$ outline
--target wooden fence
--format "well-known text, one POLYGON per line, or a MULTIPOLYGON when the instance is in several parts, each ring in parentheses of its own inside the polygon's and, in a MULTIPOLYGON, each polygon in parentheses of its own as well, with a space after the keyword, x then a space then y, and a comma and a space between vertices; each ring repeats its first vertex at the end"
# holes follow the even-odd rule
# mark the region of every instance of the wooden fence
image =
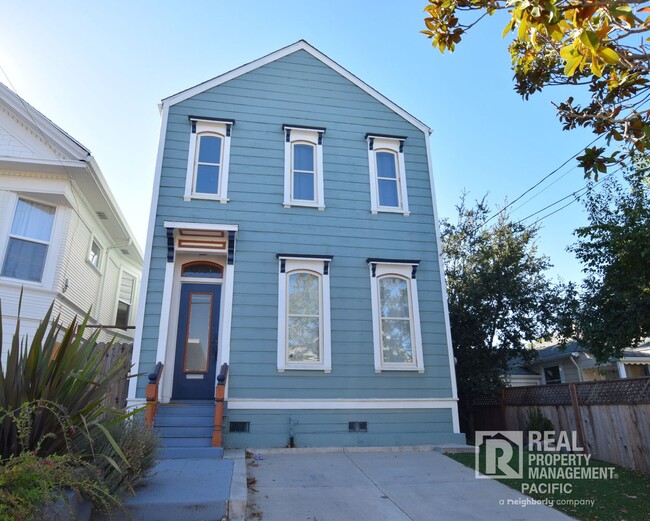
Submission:
MULTIPOLYGON (((556 431, 576 431, 584 447, 595 458, 650 474, 650 377, 570 384, 505 388, 499 400, 485 400, 475 405, 474 411, 490 412, 494 427, 501 425, 504 430, 525 430, 530 412, 537 408, 552 422, 556 431)), ((483 426, 477 424, 477 429, 484 430, 483 426)))
MULTIPOLYGON (((114 343, 104 356, 103 367, 104 373, 119 360, 124 358, 123 366, 130 367, 133 345, 132 343, 114 343)), ((104 401, 104 406, 113 407, 119 409, 125 409, 127 404, 128 387, 129 383, 128 378, 123 378, 111 387, 104 401)), ((106 348, 107 343, 97 343, 96 348, 102 350, 106 348)))

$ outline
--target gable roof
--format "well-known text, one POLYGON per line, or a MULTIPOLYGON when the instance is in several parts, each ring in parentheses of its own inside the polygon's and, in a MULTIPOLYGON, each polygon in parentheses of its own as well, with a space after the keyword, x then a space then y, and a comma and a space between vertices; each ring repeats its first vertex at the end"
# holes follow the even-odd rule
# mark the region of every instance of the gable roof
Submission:
POLYGON ((347 79, 382 104, 399 115, 426 134, 431 134, 432 130, 425 124, 387 98, 307 42, 301 39, 297 42, 258 59, 185 90, 163 99, 162 106, 169 106, 179 103, 205 91, 259 68, 267 64, 280 59, 301 50, 305 51, 347 79))
POLYGON ((130 242, 123 247, 131 251, 135 261, 141 263, 143 259, 142 251, 119 207, 95 159, 87 148, 63 130, 4 84, 0 83, 0 116, 15 118, 23 125, 29 128, 35 139, 42 140, 51 152, 45 155, 35 153, 33 157, 0 156, 0 165, 16 170, 35 170, 46 173, 62 173, 71 176, 95 212, 102 212, 110 218, 102 221, 102 225, 116 243, 130 242))

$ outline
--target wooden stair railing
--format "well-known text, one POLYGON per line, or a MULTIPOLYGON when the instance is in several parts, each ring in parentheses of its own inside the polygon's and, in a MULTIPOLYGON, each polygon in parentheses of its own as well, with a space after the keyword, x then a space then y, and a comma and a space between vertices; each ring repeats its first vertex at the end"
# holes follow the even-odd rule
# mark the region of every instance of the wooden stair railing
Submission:
POLYGON ((220 372, 217 378, 217 383, 215 391, 215 406, 212 439, 212 447, 222 447, 223 443, 222 438, 223 419, 225 410, 225 404, 224 400, 225 392, 225 387, 227 379, 229 367, 227 363, 223 363, 221 367, 220 372))
POLYGON ((152 426, 153 425, 159 402, 158 395, 159 389, 159 385, 164 366, 163 362, 158 362, 155 367, 153 372, 148 375, 148 383, 146 387, 146 395, 145 424, 152 426))

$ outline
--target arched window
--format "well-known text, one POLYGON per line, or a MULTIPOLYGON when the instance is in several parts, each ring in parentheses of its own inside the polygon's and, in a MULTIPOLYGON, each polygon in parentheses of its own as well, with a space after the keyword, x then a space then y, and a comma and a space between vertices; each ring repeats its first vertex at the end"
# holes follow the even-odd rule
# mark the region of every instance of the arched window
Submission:
POLYGON ((331 336, 329 279, 331 256, 315 257, 304 257, 288 254, 278 254, 279 266, 277 365, 280 372, 287 370, 315 370, 327 372, 331 372, 331 336))
POLYGON ((292 147, 292 200, 307 201, 315 202, 315 180, 316 167, 315 169, 316 148, 313 144, 305 142, 293 142, 292 147))
POLYGON ((203 133, 197 136, 197 142, 196 163, 194 179, 194 193, 219 195, 220 191, 220 174, 222 163, 223 136, 213 133, 203 133))
POLYGON ((188 152, 188 158, 184 198, 187 202, 192 199, 204 199, 215 200, 225 204, 228 200, 227 195, 231 136, 234 120, 206 120, 190 117, 191 129, 188 152))
POLYGON ((416 274, 419 261, 403 261, 387 259, 368 259, 371 278, 371 289, 375 371, 413 371, 424 372, 424 365, 416 274))
POLYGON ((181 276, 189 278, 206 278, 219 279, 223 278, 223 268, 220 264, 204 261, 198 261, 192 262, 183 265, 181 269, 181 276))
POLYGON ((295 127, 284 125, 283 129, 285 134, 284 207, 303 206, 324 209, 323 150, 323 137, 325 132, 325 128, 313 128, 295 127))
POLYGON ((404 155, 404 146, 406 137, 393 137, 368 134, 366 137, 368 141, 368 155, 370 179, 371 213, 383 212, 409 214, 409 210, 404 155))
POLYGON ((322 296, 321 285, 321 275, 313 272, 299 270, 287 273, 287 324, 286 347, 286 362, 291 363, 319 363, 323 360, 321 354, 322 338, 321 311, 322 296))
POLYGON ((376 161, 378 201, 380 207, 391 207, 400 208, 400 199, 399 172, 398 167, 397 154, 389 150, 377 150, 375 155, 376 161))
POLYGON ((412 364, 414 360, 412 337, 412 319, 410 309, 410 280, 404 277, 393 275, 385 275, 378 279, 379 295, 380 330, 382 361, 389 364, 396 363, 412 364))

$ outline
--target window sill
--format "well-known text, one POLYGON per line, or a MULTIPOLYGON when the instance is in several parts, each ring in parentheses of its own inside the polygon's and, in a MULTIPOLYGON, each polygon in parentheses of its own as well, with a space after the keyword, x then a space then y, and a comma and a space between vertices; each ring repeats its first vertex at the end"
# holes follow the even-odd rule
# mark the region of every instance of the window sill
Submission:
POLYGON ((299 202, 293 201, 295 202, 284 202, 283 205, 286 208, 297 207, 301 207, 316 208, 320 211, 324 211, 325 207, 326 206, 316 203, 303 202, 299 202))
POLYGON ((411 366, 407 367, 393 366, 384 366, 378 369, 375 369, 375 373, 390 372, 417 372, 423 374, 425 371, 423 367, 419 367, 411 366))
POLYGON ((375 208, 371 210, 372 215, 373 214, 384 213, 391 213, 402 214, 405 216, 409 216, 410 214, 411 213, 400 208, 391 208, 381 207, 379 208, 375 208))
POLYGON ((286 371, 321 371, 325 373, 331 373, 331 368, 327 368, 322 365, 309 365, 305 364, 300 366, 293 365, 289 365, 282 367, 278 367, 278 372, 282 373, 286 371))
POLYGON ((96 266, 93 263, 86 259, 86 263, 90 266, 93 271, 100 276, 104 275, 103 274, 103 272, 96 266))
POLYGON ((202 200, 208 200, 217 201, 223 204, 225 204, 231 200, 227 197, 223 197, 207 194, 192 194, 190 195, 184 195, 184 201, 188 202, 195 199, 202 200))
POLYGON ((22 286, 26 286, 43 289, 48 289, 42 281, 39 282, 30 280, 15 278, 7 276, 0 276, 0 281, 12 284, 18 287, 22 286))

